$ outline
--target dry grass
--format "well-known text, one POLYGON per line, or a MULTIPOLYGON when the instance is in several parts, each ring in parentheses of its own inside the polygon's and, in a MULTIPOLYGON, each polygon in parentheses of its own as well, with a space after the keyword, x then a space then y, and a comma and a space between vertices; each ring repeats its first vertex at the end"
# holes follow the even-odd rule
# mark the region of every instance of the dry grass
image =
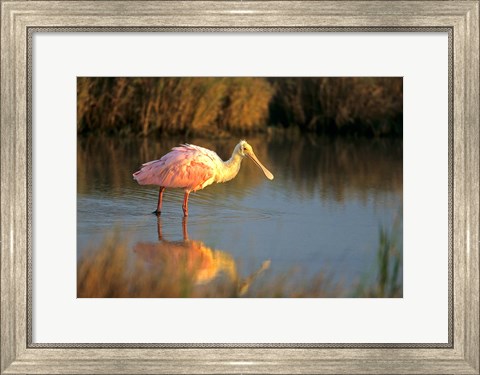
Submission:
POLYGON ((373 78, 359 77, 337 78, 269 78, 175 77, 171 78, 131 77, 108 78, 102 77, 80 77, 77 81, 77 129, 80 134, 94 133, 117 134, 137 134, 145 136, 152 134, 199 134, 217 137, 228 134, 248 134, 266 130, 268 125, 283 127, 297 127, 303 131, 323 133, 359 134, 376 136, 383 135, 401 135, 403 116, 403 80, 399 78, 373 78))
POLYGON ((304 131, 314 131, 318 133, 360 134, 377 136, 382 135, 401 135, 403 130, 403 78, 384 78, 352 77, 338 78, 330 77, 328 78, 311 78, 307 79, 291 78, 274 78, 268 79, 274 87, 276 93, 271 102, 270 113, 270 123, 285 127, 297 126, 304 131))
POLYGON ((265 124, 268 113, 268 105, 273 92, 272 87, 262 78, 210 78, 206 77, 194 78, 123 78, 80 77, 77 82, 78 105, 77 110, 77 125, 79 133, 99 132, 106 133, 129 133, 147 135, 152 133, 161 134, 185 134, 229 132, 248 132, 255 131, 265 124))

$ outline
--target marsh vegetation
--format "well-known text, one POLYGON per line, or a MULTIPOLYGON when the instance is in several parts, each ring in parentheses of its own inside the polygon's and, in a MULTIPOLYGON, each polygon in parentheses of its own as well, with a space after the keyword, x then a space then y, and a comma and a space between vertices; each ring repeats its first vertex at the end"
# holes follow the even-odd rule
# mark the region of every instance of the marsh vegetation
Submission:
POLYGON ((265 132, 270 126, 277 129, 296 128, 302 131, 320 134, 362 135, 372 137, 388 136, 398 137, 402 135, 403 109, 403 78, 363 77, 282 78, 242 77, 179 77, 163 78, 141 77, 79 77, 77 83, 77 128, 79 134, 104 134, 149 136, 154 135, 221 136, 241 135, 265 132))

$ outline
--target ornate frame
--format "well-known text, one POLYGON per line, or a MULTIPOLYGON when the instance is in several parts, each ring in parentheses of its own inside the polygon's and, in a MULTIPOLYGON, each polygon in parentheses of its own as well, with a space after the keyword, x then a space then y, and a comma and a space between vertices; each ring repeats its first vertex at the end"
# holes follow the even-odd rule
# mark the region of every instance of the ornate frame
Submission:
POLYGON ((479 1, 342 1, 288 1, 204 1, 184 2, 160 1, 3 1, 1 25, 1 219, 1 241, 0 372, 5 374, 22 373, 349 373, 434 373, 479 374, 479 362, 479 155, 479 1), (450 36, 450 87, 451 147, 449 151, 451 188, 450 193, 451 282, 449 344, 396 345, 392 344, 332 345, 221 344, 217 345, 117 345, 65 344, 51 345, 33 344, 31 338, 31 258, 30 254, 31 222, 28 208, 31 204, 31 89, 31 34, 37 30, 64 31, 122 31, 134 28, 149 31, 173 30, 186 31, 257 31, 288 30, 293 32, 326 30, 331 31, 448 31, 450 36))

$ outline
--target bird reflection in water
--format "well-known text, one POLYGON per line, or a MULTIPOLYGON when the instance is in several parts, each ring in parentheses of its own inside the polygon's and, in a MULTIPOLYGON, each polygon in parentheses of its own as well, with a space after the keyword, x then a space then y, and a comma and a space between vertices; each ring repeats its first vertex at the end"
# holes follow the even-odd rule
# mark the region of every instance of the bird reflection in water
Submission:
POLYGON ((162 231, 162 222, 160 216, 157 221, 158 242, 154 243, 148 242, 140 242, 135 245, 133 249, 135 253, 152 267, 157 268, 161 271, 175 269, 186 274, 197 286, 206 284, 220 277, 226 277, 237 289, 235 294, 241 296, 248 292, 250 287, 257 277, 270 267, 270 260, 265 260, 257 270, 245 278, 239 278, 237 266, 233 258, 229 253, 219 250, 212 249, 206 245, 201 241, 189 239, 187 217, 183 218, 182 222, 183 240, 179 241, 171 241, 164 239, 162 231))

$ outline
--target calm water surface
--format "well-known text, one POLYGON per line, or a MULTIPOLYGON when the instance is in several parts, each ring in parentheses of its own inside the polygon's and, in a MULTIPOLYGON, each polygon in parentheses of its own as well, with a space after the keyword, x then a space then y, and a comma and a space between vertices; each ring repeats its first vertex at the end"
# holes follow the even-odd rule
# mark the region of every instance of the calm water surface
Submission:
POLYGON ((257 156, 276 177, 273 181, 267 180, 261 171, 248 159, 244 160, 238 176, 228 183, 213 185, 190 195, 188 220, 184 229, 182 225, 182 206, 183 190, 166 190, 161 220, 151 213, 156 207, 159 188, 136 185, 131 175, 144 162, 160 158, 173 147, 185 141, 215 150, 224 160, 229 158, 238 139, 214 141, 210 140, 169 138, 161 140, 90 138, 79 138, 78 145, 77 253, 80 257, 86 250, 98 248, 107 235, 116 231, 121 233, 133 257, 148 257, 148 250, 141 248, 159 244, 159 234, 162 240, 181 244, 185 238, 232 260, 240 274, 246 277, 268 261, 271 275, 289 273, 293 268, 305 277, 325 271, 333 281, 351 285, 367 275, 374 274, 380 227, 391 229, 401 216, 403 197, 402 142, 393 140, 353 140, 331 139, 313 136, 263 136, 247 138, 257 156))

